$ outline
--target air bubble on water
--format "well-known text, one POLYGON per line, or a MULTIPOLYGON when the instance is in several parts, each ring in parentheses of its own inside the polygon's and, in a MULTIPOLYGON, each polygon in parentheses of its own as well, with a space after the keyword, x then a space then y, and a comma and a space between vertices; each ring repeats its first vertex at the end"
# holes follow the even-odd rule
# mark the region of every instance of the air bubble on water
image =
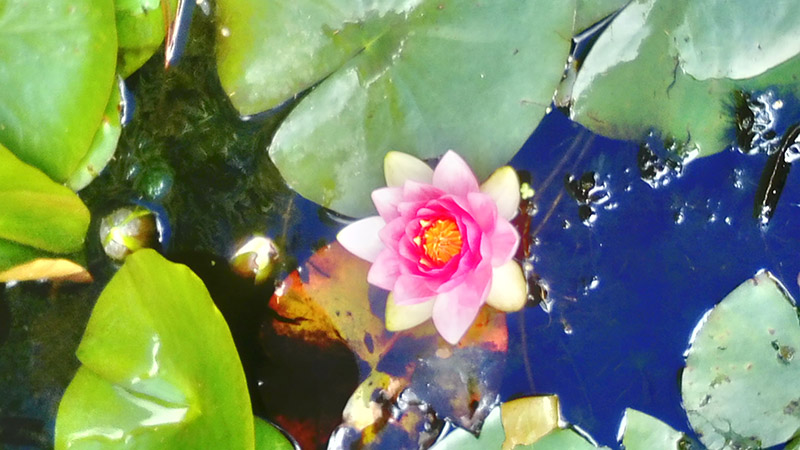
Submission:
POLYGON ((567 320, 563 318, 559 321, 561 321, 565 335, 572 335, 574 331, 572 326, 566 321, 567 320))
POLYGON ((738 189, 742 189, 744 188, 744 184, 743 180, 744 176, 744 172, 742 169, 738 168, 733 170, 733 180, 734 180, 733 184, 734 188, 738 189))
POLYGON ((562 228, 565 230, 570 229, 571 227, 571 223, 567 220, 565 219, 562 224, 562 228))
POLYGON ((685 220, 685 212, 683 207, 679 209, 679 210, 675 212, 673 217, 675 225, 676 224, 682 224, 685 220))
POLYGON ((712 213, 708 216, 707 221, 709 223, 715 223, 717 220, 717 215, 714 213, 712 213))
POLYGON ((728 226, 732 225, 732 217, 728 216, 726 217, 725 217, 724 221, 728 226))

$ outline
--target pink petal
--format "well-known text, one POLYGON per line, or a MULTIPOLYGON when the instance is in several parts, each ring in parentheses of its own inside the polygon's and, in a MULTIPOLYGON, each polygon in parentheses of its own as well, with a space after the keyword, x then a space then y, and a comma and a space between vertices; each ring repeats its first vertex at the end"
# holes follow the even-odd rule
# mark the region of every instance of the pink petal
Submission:
POLYGON ((384 245, 379 238, 379 232, 386 224, 384 220, 378 216, 371 216, 355 222, 347 226, 337 234, 337 239, 342 246, 350 252, 362 259, 372 262, 376 259, 379 253, 384 249, 384 245))
POLYGON ((483 232, 490 233, 495 228, 495 224, 497 220, 497 205, 491 197, 485 194, 477 192, 467 194, 467 199, 470 207, 470 211, 472 216, 478 224, 483 232))
POLYGON ((402 189, 398 188, 387 187, 374 190, 372 193, 371 197, 376 208, 379 214, 387 223, 400 216, 398 210, 398 206, 402 200, 402 189))
POLYGON ((479 186, 474 174, 465 161, 456 153, 451 150, 446 153, 434 170, 433 179, 433 186, 443 190, 450 194, 458 196, 465 196, 470 192, 475 192, 479 191, 479 186))
POLYGON ((434 324, 437 330, 447 342, 454 345, 460 340, 469 328, 477 315, 489 292, 491 276, 491 267, 488 271, 484 270, 475 273, 462 284, 447 293, 439 294, 435 300, 432 316, 434 324))
POLYGON ((398 218, 393 220, 386 225, 378 234, 381 241, 389 248, 397 249, 398 244, 404 233, 406 224, 402 219, 398 218))
POLYGON ((420 183, 409 179, 403 186, 403 201, 408 202, 427 201, 439 198, 445 194, 445 191, 439 188, 429 184, 420 183))
POLYGON ((419 303, 427 300, 436 293, 428 289, 423 277, 403 274, 399 277, 392 290, 395 302, 399 305, 406 305, 419 303))
POLYGON ((520 240, 519 235, 515 227, 505 220, 501 219, 496 222, 495 229, 490 238, 491 244, 491 266, 498 267, 504 264, 513 258, 517 250, 520 240))
POLYGON ((400 275, 400 266, 399 257, 393 249, 385 248, 378 256, 370 268, 368 275, 367 281, 371 284, 386 290, 392 290, 400 275))

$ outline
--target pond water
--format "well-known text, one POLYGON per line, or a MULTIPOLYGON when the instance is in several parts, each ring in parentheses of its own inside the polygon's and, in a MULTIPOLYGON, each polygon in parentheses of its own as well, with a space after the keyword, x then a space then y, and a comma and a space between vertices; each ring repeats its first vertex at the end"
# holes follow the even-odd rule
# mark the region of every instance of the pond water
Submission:
MULTIPOLYGON (((510 349, 501 392, 503 400, 538 394, 558 394, 565 420, 584 429, 600 443, 618 449, 617 430, 625 408, 632 407, 652 415, 685 432, 691 431, 681 404, 679 379, 690 334, 703 314, 739 284, 763 268, 772 272, 797 299, 800 245, 800 173, 791 171, 771 221, 764 227, 754 215, 755 196, 768 156, 764 152, 748 155, 733 149, 670 168, 669 155, 653 138, 651 154, 635 143, 611 140, 589 132, 557 110, 549 113, 510 164, 528 177, 533 189, 529 262, 540 285, 547 293, 545 302, 508 315, 510 349)), ((164 77, 156 75, 160 61, 151 62, 132 82, 140 111, 123 137, 121 157, 82 195, 97 214, 146 195, 149 184, 174 183, 149 201, 165 211, 175 237, 165 253, 196 268, 213 293, 239 285, 224 276, 202 270, 212 261, 223 261, 235 241, 250 230, 281 237, 291 260, 302 264, 321 243, 332 241, 343 221, 285 189, 263 151, 275 125, 285 112, 241 122, 214 83, 207 42, 193 42, 175 74, 164 77), (164 120, 161 130, 145 136, 143 129, 164 120), (175 131, 190 120, 203 124, 187 131, 175 131), (180 110, 199 98, 200 107, 180 110)), ((93 241, 89 246, 89 263, 98 282, 90 287, 21 284, 4 290, 0 306, 0 393, 0 444, 13 448, 46 448, 51 440, 56 404, 77 365, 73 355, 95 297, 114 269, 93 241)), ((800 116, 799 107, 788 98, 775 129, 779 135, 800 116)), ((222 309, 237 296, 268 295, 266 290, 215 296, 222 309)), ((201 19, 196 26, 208 33, 210 25, 201 19)))

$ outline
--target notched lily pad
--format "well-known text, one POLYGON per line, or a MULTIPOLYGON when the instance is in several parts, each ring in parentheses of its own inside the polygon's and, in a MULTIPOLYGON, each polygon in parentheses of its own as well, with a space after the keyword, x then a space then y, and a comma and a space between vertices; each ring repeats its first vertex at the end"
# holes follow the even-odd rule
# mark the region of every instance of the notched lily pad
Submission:
POLYGON ((440 0, 378 1, 366 5, 338 0, 322 3, 311 0, 287 3, 252 0, 222 0, 218 10, 218 65, 221 82, 241 114, 252 114, 275 107, 312 86, 316 86, 290 114, 273 139, 269 153, 290 186, 306 198, 350 216, 366 216, 374 211, 368 192, 384 184, 382 169, 384 154, 395 149, 426 159, 438 156, 453 148, 466 158, 481 179, 507 162, 518 150, 544 115, 559 81, 569 51, 575 7, 574 0, 560 2, 499 0, 489 2, 440 0))
POLYGON ((0 9, 0 87, 0 141, 24 161, 39 168, 56 181, 63 182, 69 178, 87 153, 101 123, 104 111, 111 95, 116 65, 117 39, 114 17, 114 4, 112 0, 52 0, 46 1, 6 0, 0 9))
POLYGON ((20 274, 10 276, 7 271, 37 259, 59 259, 61 255, 72 254, 81 250, 90 220, 89 211, 77 195, 69 189, 54 182, 39 170, 22 162, 0 143, 0 227, 0 273, 7 273, 0 276, 7 282, 20 274))
POLYGON ((621 427, 622 439, 622 444, 626 450, 680 450, 686 448, 680 445, 687 440, 684 434, 675 430, 670 426, 651 416, 642 412, 628 408, 625 413, 621 427))
POLYGON ((693 428, 700 436, 703 443, 712 450, 736 446, 744 448, 773 446, 788 441, 800 427, 800 366, 793 353, 800 348, 800 324, 794 302, 776 279, 769 272, 761 272, 753 278, 740 285, 719 303, 699 324, 688 352, 682 378, 682 393, 684 405, 693 428))
POLYGON ((709 155, 723 150, 733 143, 735 125, 733 108, 735 92, 762 90, 772 86, 797 94, 795 76, 800 59, 794 35, 800 32, 800 24, 792 0, 781 1, 766 9, 752 1, 736 2, 715 1, 697 2, 682 0, 634 0, 623 9, 597 39, 581 66, 576 78, 567 80, 558 91, 569 92, 564 103, 571 108, 571 117, 593 131, 614 138, 643 141, 653 129, 665 140, 677 142, 679 151, 709 155))
POLYGON ((60 404, 56 424, 56 449, 105 448, 254 448, 253 418, 244 375, 230 332, 202 282, 186 267, 168 262, 155 251, 144 249, 132 254, 106 287, 96 304, 77 352, 78 358, 83 364, 67 389, 60 404))

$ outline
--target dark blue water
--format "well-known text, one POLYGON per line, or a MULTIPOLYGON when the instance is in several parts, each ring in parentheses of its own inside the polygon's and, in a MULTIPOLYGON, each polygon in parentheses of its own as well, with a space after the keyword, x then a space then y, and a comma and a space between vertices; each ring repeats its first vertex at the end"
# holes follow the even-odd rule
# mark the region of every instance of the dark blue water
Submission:
POLYGON ((616 432, 626 406, 652 414, 680 430, 690 430, 681 404, 679 378, 689 337, 700 316, 739 284, 764 267, 781 279, 793 295, 798 295, 797 277, 800 270, 800 241, 796 238, 800 223, 800 171, 791 172, 773 219, 764 230, 753 217, 754 195, 767 157, 764 153, 750 156, 731 150, 690 162, 679 177, 672 176, 668 184, 655 189, 641 179, 637 163, 638 145, 595 136, 556 112, 548 116, 511 163, 514 167, 532 172, 538 210, 531 229, 540 228, 533 254, 535 271, 546 281, 553 304, 549 314, 540 309, 528 309, 510 317, 511 361, 503 388, 507 397, 544 393, 558 393, 565 418, 589 432, 602 444, 616 447, 616 432), (596 220, 589 227, 580 221, 577 201, 565 193, 564 175, 577 175, 593 170, 610 195, 606 204, 596 206, 596 220), (567 160, 548 186, 541 186, 563 159, 567 160))

